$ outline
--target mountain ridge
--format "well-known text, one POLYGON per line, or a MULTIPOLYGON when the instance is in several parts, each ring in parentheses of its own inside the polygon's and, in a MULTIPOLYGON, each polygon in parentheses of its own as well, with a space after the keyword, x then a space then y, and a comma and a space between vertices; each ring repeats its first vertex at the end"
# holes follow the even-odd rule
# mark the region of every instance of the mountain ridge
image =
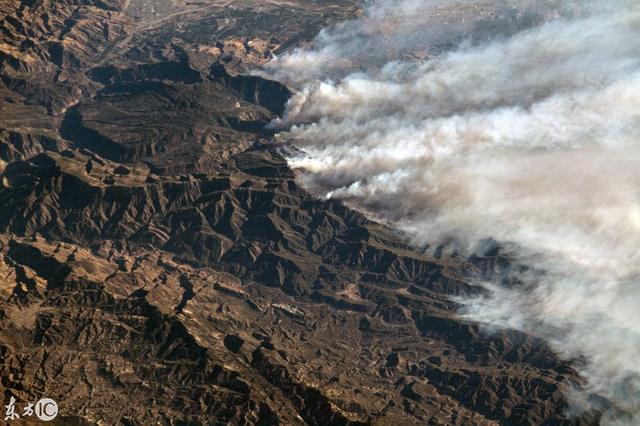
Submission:
POLYGON ((44 2, 9 1, 2 6, 0 156, 3 162, 0 192, 0 297, 0 385, 5 396, 27 401, 43 395, 57 399, 63 423, 176 424, 597 424, 601 414, 596 409, 573 418, 567 414, 566 391, 582 382, 570 362, 561 360, 543 340, 510 329, 490 334, 479 325, 461 319, 452 296, 482 293, 473 280, 494 268, 507 267, 498 252, 476 260, 415 250, 393 231, 334 200, 319 200, 301 187, 264 126, 283 113, 290 91, 283 85, 244 73, 248 68, 266 62, 275 51, 309 41, 321 27, 359 13, 353 2, 337 1, 256 4, 252 2, 204 2, 198 7, 180 2, 68 1, 44 2))

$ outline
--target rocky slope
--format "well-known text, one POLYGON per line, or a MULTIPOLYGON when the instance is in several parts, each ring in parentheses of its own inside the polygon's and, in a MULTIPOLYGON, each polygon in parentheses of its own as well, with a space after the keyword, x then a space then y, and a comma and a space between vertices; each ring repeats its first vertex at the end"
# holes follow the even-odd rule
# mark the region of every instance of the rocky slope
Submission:
POLYGON ((353 2, 337 0, 284 2, 103 0, 26 1, 8 0, 1 3, 0 40, 0 156, 2 168, 0 195, 0 382, 5 397, 27 402, 45 395, 58 400, 63 424, 476 424, 481 425, 598 424, 597 411, 568 418, 565 390, 580 382, 570 363, 560 360, 540 339, 509 330, 491 335, 457 317, 451 296, 479 292, 470 279, 509 265, 496 251, 483 258, 463 259, 434 250, 416 253, 388 229, 334 201, 317 200, 298 186, 263 126, 282 112, 290 92, 278 83, 242 74, 248 67, 264 63, 274 52, 308 41, 324 25, 359 13, 353 2))

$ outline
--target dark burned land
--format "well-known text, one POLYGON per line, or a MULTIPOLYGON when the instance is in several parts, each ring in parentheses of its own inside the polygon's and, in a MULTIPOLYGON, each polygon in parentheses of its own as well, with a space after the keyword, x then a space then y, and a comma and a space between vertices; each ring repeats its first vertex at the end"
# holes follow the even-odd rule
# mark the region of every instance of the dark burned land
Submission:
POLYGON ((513 331, 484 334, 478 325, 461 320, 451 296, 481 291, 469 283, 474 278, 508 266, 508 260, 497 251, 471 260, 432 251, 416 252, 388 229, 337 202, 316 199, 296 184, 294 173, 276 151, 264 126, 282 113, 291 91, 280 83, 246 75, 247 70, 265 63, 272 55, 309 42, 321 28, 361 13, 353 0, 297 1, 1 0, 0 5, 0 206, 0 386, 6 400, 30 401, 47 395, 60 405, 59 424, 187 424, 334 425, 359 424, 522 425, 597 424, 598 412, 588 412, 577 418, 567 417, 566 389, 580 380, 570 362, 560 360, 541 339, 513 331))

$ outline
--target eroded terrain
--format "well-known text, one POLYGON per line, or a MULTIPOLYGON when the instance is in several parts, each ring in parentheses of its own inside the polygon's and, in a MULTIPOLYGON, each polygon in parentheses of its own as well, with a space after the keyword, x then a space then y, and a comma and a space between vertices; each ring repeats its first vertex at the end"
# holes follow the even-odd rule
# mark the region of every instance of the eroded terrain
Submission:
POLYGON ((318 200, 299 187, 264 126, 283 112, 290 90, 279 83, 247 75, 245 71, 268 61, 274 53, 308 42, 324 26, 360 13, 353 1, 205 1, 197 2, 125 0, 42 1, 32 2, 11 0, 0 3, 0 73, 1 245, 0 278, 0 382, 5 396, 24 401, 47 395, 59 402, 62 423, 91 424, 461 424, 596 424, 599 414, 591 411, 577 418, 567 418, 566 389, 581 382, 570 363, 559 359, 541 339, 513 331, 489 334, 458 318, 451 296, 482 291, 470 285, 471 279, 509 265, 499 252, 471 260, 433 250, 416 253, 388 229, 335 201, 318 200))

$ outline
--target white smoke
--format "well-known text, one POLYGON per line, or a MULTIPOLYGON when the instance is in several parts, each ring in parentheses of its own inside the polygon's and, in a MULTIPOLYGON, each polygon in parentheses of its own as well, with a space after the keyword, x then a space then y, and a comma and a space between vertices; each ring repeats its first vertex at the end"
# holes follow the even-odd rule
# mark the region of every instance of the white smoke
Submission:
POLYGON ((292 54, 277 57, 265 66, 264 74, 295 86, 307 83, 313 79, 340 78, 355 70, 369 70, 394 60, 424 58, 437 55, 463 42, 475 44, 497 37, 506 37, 522 29, 535 26, 552 17, 573 16, 585 12, 584 0, 366 0, 362 18, 320 31, 311 49, 298 49, 292 54))
POLYGON ((632 424, 640 423, 640 110, 640 8, 630 1, 520 1, 514 2, 389 0, 368 3, 361 18, 321 33, 313 49, 303 49, 275 59, 263 72, 299 87, 279 125, 289 130, 278 135, 305 153, 288 159, 293 166, 305 171, 300 178, 309 189, 339 199, 397 225, 419 245, 453 241, 470 252, 484 239, 496 239, 516 259, 545 275, 521 273, 522 286, 509 289, 487 283, 491 296, 466 301, 465 316, 489 324, 511 327, 545 336, 562 355, 586 359, 582 372, 589 382, 589 391, 599 393, 633 416, 632 424))

